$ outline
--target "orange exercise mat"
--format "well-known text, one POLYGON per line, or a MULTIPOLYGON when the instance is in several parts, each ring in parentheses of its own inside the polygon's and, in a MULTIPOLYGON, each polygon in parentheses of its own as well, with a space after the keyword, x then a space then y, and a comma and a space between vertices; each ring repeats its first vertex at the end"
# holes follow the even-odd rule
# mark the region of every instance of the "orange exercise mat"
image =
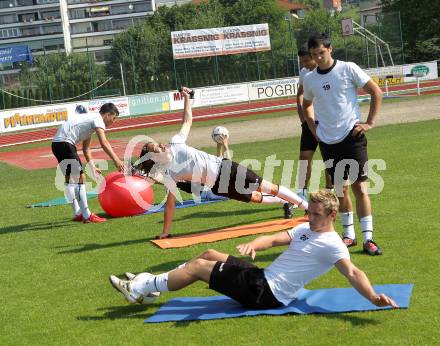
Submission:
POLYGON ((248 225, 234 227, 218 230, 169 238, 155 240, 151 240, 151 242, 163 249, 185 247, 201 243, 208 243, 228 239, 262 233, 275 232, 292 228, 309 220, 305 217, 301 217, 299 218, 274 220, 248 225))

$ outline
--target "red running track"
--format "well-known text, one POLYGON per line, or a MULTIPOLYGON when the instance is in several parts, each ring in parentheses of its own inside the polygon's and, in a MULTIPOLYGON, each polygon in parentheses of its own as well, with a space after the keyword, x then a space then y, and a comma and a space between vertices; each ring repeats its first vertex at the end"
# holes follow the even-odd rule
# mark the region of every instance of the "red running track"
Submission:
MULTIPOLYGON (((282 111, 287 110, 294 110, 297 102, 292 99, 285 99, 283 100, 276 100, 238 104, 227 106, 221 106, 214 108, 193 109, 193 121, 201 121, 221 118, 245 116, 253 114, 282 111)), ((120 131, 138 128, 145 128, 178 123, 181 121, 182 111, 160 114, 118 119, 107 131, 120 131)), ((46 129, 10 134, 4 134, 0 136, 0 147, 10 146, 49 140, 52 139, 58 127, 46 128, 46 129)))
MULTIPOLYGON (((262 113, 290 110, 296 109, 296 100, 292 99, 284 99, 280 100, 274 100, 246 103, 210 108, 197 109, 193 110, 193 115, 194 121, 201 121, 221 118, 245 116, 262 113)), ((131 118, 123 118, 117 121, 107 131, 121 131, 129 129, 153 127, 172 124, 179 123, 181 118, 181 111, 176 112, 155 115, 140 116, 131 118)), ((2 134, 0 137, 0 148, 3 147, 43 141, 51 140, 57 129, 53 127, 40 130, 9 134, 2 134)), ((409 90, 404 94, 399 94, 399 96, 409 95, 407 96, 415 95, 416 83, 387 87, 389 92, 409 90)), ((440 87, 440 80, 420 82, 420 88, 436 87, 440 87)), ((439 93, 440 90, 426 90, 423 94, 439 93)), ((360 96, 365 95, 365 92, 359 92, 360 96)))

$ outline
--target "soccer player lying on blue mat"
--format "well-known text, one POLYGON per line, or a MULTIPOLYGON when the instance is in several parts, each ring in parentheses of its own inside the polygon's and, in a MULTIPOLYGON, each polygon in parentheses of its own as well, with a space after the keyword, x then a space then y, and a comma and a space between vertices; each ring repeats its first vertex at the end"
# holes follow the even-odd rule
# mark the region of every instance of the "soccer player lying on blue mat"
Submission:
POLYGON ((335 230, 333 225, 338 211, 338 198, 328 191, 321 191, 311 194, 308 208, 309 222, 300 225, 288 231, 280 232, 273 235, 261 236, 248 243, 236 246, 241 255, 249 255, 253 260, 257 252, 276 246, 290 245, 268 268, 261 269, 248 262, 214 250, 207 250, 199 256, 171 271, 157 275, 142 273, 135 276, 129 273, 125 274, 129 280, 122 280, 114 276, 110 276, 110 283, 131 303, 142 303, 148 301, 150 296, 157 296, 159 292, 179 290, 199 280, 209 283, 209 288, 228 296, 249 309, 270 309, 287 305, 295 299, 297 291, 314 279, 326 273, 334 266, 344 275, 356 290, 376 306, 398 308, 394 300, 384 294, 376 294, 365 273, 359 269, 351 262, 348 250, 335 230))

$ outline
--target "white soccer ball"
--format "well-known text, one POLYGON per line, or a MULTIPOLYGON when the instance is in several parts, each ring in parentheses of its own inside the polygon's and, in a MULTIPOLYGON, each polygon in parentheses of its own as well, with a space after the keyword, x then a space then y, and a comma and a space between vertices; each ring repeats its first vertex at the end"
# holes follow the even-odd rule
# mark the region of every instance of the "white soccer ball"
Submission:
POLYGON ((223 144, 223 138, 229 136, 229 132, 225 127, 221 126, 216 126, 212 131, 211 136, 214 142, 218 143, 219 144, 223 144))

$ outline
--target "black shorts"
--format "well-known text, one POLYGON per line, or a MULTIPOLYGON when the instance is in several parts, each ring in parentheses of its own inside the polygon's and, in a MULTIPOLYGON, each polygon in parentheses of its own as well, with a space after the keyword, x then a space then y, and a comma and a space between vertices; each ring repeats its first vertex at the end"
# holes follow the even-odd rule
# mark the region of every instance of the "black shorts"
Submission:
POLYGON ((270 309, 284 306, 274 296, 265 278, 263 269, 261 269, 252 264, 229 255, 226 263, 220 262, 216 263, 211 274, 209 284, 209 288, 225 295, 235 300, 247 308, 254 309, 270 309))
MULTIPOLYGON (((193 186, 194 184, 190 182, 186 181, 180 181, 176 183, 176 185, 178 189, 190 194, 194 193, 193 192, 193 186)), ((202 187, 202 185, 197 185, 197 187, 200 187, 199 191, 202 187)))
POLYGON ((52 142, 52 151, 58 162, 61 170, 65 176, 73 175, 78 176, 83 173, 81 160, 78 154, 75 146, 69 143, 65 142, 52 142))
POLYGON ((318 147, 318 142, 312 133, 306 121, 304 121, 301 125, 302 130, 301 134, 300 145, 300 151, 316 151, 317 145, 318 147))
POLYGON ((258 190, 263 179, 251 170, 233 161, 227 159, 223 159, 221 165, 219 174, 214 185, 211 190, 215 195, 227 197, 236 200, 244 202, 251 202, 252 192, 258 190))
POLYGON ((335 182, 340 183, 348 179, 352 182, 358 181, 362 182, 368 180, 368 168, 367 164, 368 160, 367 145, 367 139, 364 134, 355 137, 352 134, 353 129, 341 142, 334 144, 319 143, 322 156, 326 164, 326 169, 332 180, 333 185, 335 182), (331 164, 329 160, 334 160, 331 164))

